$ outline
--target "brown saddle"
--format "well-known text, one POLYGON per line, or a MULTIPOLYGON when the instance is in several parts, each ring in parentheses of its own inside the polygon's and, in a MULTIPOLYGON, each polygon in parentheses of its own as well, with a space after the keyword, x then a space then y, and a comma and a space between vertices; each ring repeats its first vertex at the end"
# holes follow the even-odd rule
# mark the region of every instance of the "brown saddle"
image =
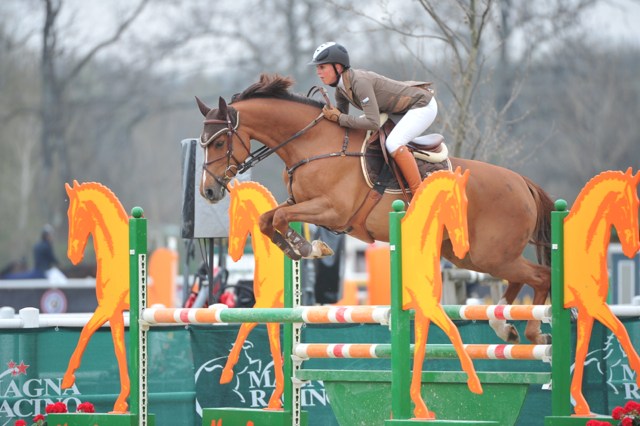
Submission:
MULTIPOLYGON (((408 188, 408 185, 402 174, 397 171, 392 159, 388 155, 384 146, 384 141, 395 125, 392 120, 387 120, 380 129, 372 134, 365 142, 362 147, 361 165, 363 174, 368 186, 372 188, 383 186, 386 193, 402 193, 402 187, 408 188), (402 186, 398 180, 402 178, 402 186), (391 172, 385 172, 386 167, 391 172)), ((423 180, 432 173, 439 170, 452 170, 443 136, 438 134, 423 135, 406 145, 414 155, 423 180)))

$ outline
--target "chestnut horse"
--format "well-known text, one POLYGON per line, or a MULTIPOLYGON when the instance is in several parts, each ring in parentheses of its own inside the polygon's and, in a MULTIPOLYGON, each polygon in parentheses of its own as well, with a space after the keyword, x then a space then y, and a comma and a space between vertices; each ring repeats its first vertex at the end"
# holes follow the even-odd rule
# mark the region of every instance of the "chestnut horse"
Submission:
MULTIPOLYGON (((232 177, 247 170, 271 154, 276 154, 286 163, 283 177, 290 199, 260 217, 260 230, 291 257, 311 257, 331 254, 329 249, 316 241, 313 245, 291 230, 288 223, 297 221, 315 224, 336 231, 343 232, 367 242, 389 240, 388 215, 392 201, 403 195, 385 193, 364 220, 364 226, 353 226, 363 203, 367 205, 371 194, 361 168, 361 148, 366 136, 365 130, 347 129, 322 118, 321 108, 325 104, 288 92, 293 81, 287 77, 263 74, 259 81, 234 97, 230 106, 220 97, 218 108, 211 108, 196 98, 199 108, 205 119, 200 141, 205 153, 200 192, 209 202, 216 203, 223 198, 232 177), (259 141, 263 146, 251 152, 250 140, 259 141)), ((470 250, 463 260, 457 259, 447 235, 443 237, 441 254, 458 267, 483 272, 507 281, 508 285, 500 303, 511 304, 525 283, 534 289, 533 304, 545 304, 550 288, 550 215, 554 203, 541 188, 527 178, 505 168, 473 160, 450 158, 452 167, 471 171, 467 186, 470 250), (538 265, 526 259, 521 254, 529 242, 537 245, 538 265)), ((514 326, 502 320, 495 320, 490 323, 500 338, 509 342, 519 342, 519 336, 514 326)), ((540 333, 540 321, 529 321, 524 334, 532 343, 547 344, 551 336, 540 333)))

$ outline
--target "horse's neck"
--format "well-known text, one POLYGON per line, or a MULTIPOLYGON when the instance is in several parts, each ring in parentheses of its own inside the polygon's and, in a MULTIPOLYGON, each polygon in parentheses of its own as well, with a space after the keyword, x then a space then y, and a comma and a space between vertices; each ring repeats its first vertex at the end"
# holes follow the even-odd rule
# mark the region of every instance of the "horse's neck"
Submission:
POLYGON ((248 216, 252 225, 250 231, 252 237, 251 239, 251 243, 255 258, 269 258, 270 254, 270 239, 262 233, 259 226, 259 219, 262 214, 270 210, 275 206, 262 193, 256 192, 252 192, 251 196, 248 199, 247 207, 248 211, 248 216))
POLYGON ((424 191, 421 200, 421 205, 428 206, 426 214, 411 214, 405 221, 403 225, 403 247, 409 247, 413 250, 419 250, 422 258, 430 260, 427 266, 435 268, 440 263, 440 242, 442 238, 444 230, 444 225, 438 218, 437 213, 440 208, 441 193, 438 191, 426 193, 424 191))
POLYGON ((120 210, 109 201, 101 203, 94 200, 86 204, 91 214, 94 227, 91 233, 93 236, 93 244, 97 257, 98 268, 101 268, 101 261, 109 261, 121 253, 127 253, 128 245, 128 231, 126 219, 122 215, 120 210))
POLYGON ((284 142, 311 124, 321 111, 310 106, 295 102, 270 99, 254 99, 237 104, 237 108, 240 114, 241 126, 246 126, 250 134, 251 139, 257 140, 268 148, 278 148, 276 154, 289 166, 301 160, 311 156, 332 151, 339 151, 346 131, 338 126, 329 126, 321 121, 313 128, 296 137, 294 141, 278 147, 284 142), (324 124, 322 134, 318 133, 317 127, 324 124), (322 143, 314 143, 321 140, 322 143), (311 143, 302 144, 306 141, 311 143))
POLYGON ((611 207, 611 202, 615 192, 602 186, 596 186, 577 200, 569 215, 566 219, 565 230, 565 239, 578 240, 583 240, 585 249, 593 250, 600 252, 608 245, 611 235, 611 229, 612 223, 610 211, 611 207))

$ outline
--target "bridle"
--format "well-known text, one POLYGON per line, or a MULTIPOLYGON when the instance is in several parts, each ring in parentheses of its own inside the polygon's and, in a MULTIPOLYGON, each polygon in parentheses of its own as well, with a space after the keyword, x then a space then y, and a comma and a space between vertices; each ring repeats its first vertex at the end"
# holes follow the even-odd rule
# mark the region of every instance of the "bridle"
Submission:
POLYGON ((226 119, 206 119, 203 121, 204 125, 225 125, 222 128, 213 134, 204 142, 202 134, 200 138, 200 146, 206 150, 209 145, 224 133, 226 133, 226 139, 227 149, 224 155, 208 161, 205 160, 203 164, 203 170, 207 173, 225 190, 227 185, 233 177, 239 173, 243 173, 246 169, 240 170, 240 165, 245 164, 234 157, 233 146, 233 139, 234 135, 238 137, 243 147, 251 157, 250 147, 240 135, 237 130, 239 126, 240 120, 239 112, 234 109, 229 108, 226 115, 226 119), (208 166, 226 158, 227 164, 225 170, 222 176, 218 176, 212 173, 208 168, 208 166), (235 112, 235 117, 231 116, 231 111, 235 112))
POLYGON ((203 168, 223 189, 223 191, 227 189, 227 185, 234 176, 245 172, 287 144, 305 133, 323 119, 322 112, 305 127, 271 149, 264 145, 252 152, 251 153, 250 146, 237 131, 240 124, 240 112, 232 108, 228 108, 226 115, 226 119, 205 119, 202 124, 223 125, 225 126, 213 134, 204 142, 202 134, 200 138, 200 146, 205 149, 219 137, 226 133, 226 142, 227 148, 225 154, 221 156, 203 163, 203 168), (240 161, 234 155, 233 142, 235 135, 248 155, 244 161, 240 161), (207 167, 226 158, 227 165, 222 176, 218 176, 212 173, 207 167), (235 116, 231 114, 235 112, 235 116))

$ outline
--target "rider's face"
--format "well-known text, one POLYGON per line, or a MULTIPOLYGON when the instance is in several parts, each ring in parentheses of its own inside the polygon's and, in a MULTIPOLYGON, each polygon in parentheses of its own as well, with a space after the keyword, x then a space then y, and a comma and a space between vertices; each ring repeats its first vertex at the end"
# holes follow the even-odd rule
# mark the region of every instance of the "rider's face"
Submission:
MULTIPOLYGON (((324 84, 329 85, 333 84, 337 79, 338 77, 336 73, 332 64, 320 64, 316 66, 316 72, 318 76, 324 84)), ((335 64, 339 71, 341 70, 341 64, 335 64)))

